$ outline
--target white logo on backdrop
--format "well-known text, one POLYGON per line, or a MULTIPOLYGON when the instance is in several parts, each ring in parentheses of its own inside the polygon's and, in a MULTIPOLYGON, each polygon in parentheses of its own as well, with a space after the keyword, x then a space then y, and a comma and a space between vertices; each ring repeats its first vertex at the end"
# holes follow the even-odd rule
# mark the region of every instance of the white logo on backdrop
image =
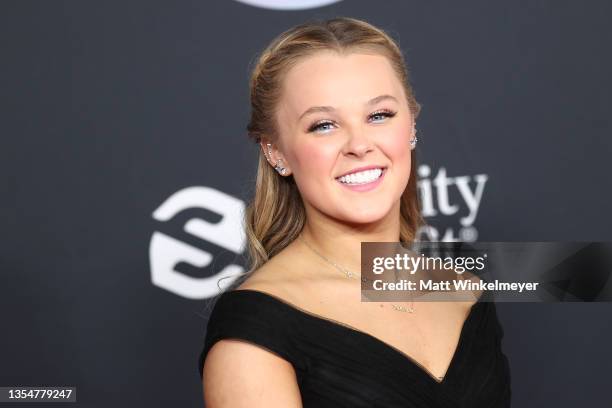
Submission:
MULTIPOLYGON (((245 207, 243 201, 224 193, 209 187, 189 187, 175 193, 171 196, 154 211, 153 218, 163 222, 169 221, 177 214, 185 209, 202 208, 219 214, 223 217, 219 223, 210 223, 199 218, 190 219, 183 227, 187 233, 220 246, 237 254, 241 254, 245 250, 246 238, 241 223, 245 207)), ((192 299, 202 299, 215 296, 220 293, 217 284, 218 280, 227 277, 224 282, 230 283, 244 271, 241 266, 233 264, 227 266, 213 276, 200 278, 190 277, 173 269, 180 262, 185 262, 199 268, 207 267, 213 260, 213 256, 209 253, 155 230, 150 240, 149 253, 152 284, 184 297, 192 299)))
POLYGON ((278 10, 293 10, 306 9, 320 7, 338 2, 341 0, 236 0, 242 3, 257 7, 278 10))
MULTIPOLYGON (((445 167, 439 168, 436 175, 427 164, 418 167, 418 190, 422 205, 422 214, 426 218, 450 217, 441 220, 448 226, 451 217, 457 217, 460 225, 457 229, 450 226, 440 230, 432 226, 424 226, 419 232, 419 238, 434 241, 460 241, 471 242, 477 239, 478 233, 474 225, 480 206, 485 186, 488 179, 487 175, 462 176, 448 177, 445 167), (450 196, 455 188, 461 201, 451 202, 450 196)), ((212 243, 238 254, 242 253, 246 246, 246 238, 242 224, 245 206, 243 201, 220 191, 207 187, 189 187, 174 193, 152 213, 154 219, 163 222, 169 221, 181 211, 194 208, 202 208, 219 214, 223 217, 219 223, 211 223, 198 218, 190 219, 183 227, 184 231, 194 236, 212 243)), ((202 299, 216 296, 219 292, 217 284, 219 279, 223 279, 223 285, 230 285, 244 270, 242 266, 232 264, 227 266, 213 276, 200 278, 190 277, 173 269, 180 262, 185 262, 201 269, 211 264, 213 256, 209 253, 156 230, 151 237, 149 251, 151 278, 154 285, 189 299, 202 299)))
MULTIPOLYGON (((435 177, 429 166, 421 165, 418 169, 419 180, 418 189, 422 206, 422 214, 425 218, 430 217, 444 217, 459 216, 459 228, 447 227, 442 231, 432 226, 423 226, 419 232, 419 238, 431 241, 442 241, 447 242, 454 241, 475 242, 478 236, 478 232, 474 225, 480 206, 485 186, 488 177, 485 173, 472 176, 464 176, 448 177, 445 167, 439 168, 435 177), (461 199, 459 202, 451 203, 450 196, 451 189, 456 189, 461 199)), ((444 221, 445 226, 449 224, 445 219, 444 221)))

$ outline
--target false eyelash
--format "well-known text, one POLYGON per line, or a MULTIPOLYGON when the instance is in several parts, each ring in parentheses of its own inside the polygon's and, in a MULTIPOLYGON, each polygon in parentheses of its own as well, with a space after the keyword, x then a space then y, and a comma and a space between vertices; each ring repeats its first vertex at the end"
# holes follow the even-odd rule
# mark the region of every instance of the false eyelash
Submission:
MULTIPOLYGON (((369 115, 369 119, 373 116, 380 115, 384 115, 388 118, 390 118, 394 117, 397 113, 396 111, 392 111, 388 109, 383 109, 376 111, 369 115)), ((332 122, 327 120, 322 120, 324 121, 317 122, 313 124, 308 128, 308 132, 312 132, 318 129, 320 125, 328 124, 332 124, 332 122)))
POLYGON ((381 110, 374 112, 368 117, 371 117, 377 115, 384 114, 389 118, 390 118, 394 117, 397 113, 396 111, 392 111, 388 109, 381 109, 381 110))

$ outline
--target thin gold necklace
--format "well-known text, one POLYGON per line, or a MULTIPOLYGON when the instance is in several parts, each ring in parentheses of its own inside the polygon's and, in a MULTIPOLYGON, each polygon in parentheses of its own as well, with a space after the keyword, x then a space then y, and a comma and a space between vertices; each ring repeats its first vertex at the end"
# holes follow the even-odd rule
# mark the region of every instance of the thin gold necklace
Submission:
MULTIPOLYGON (((363 282, 367 282, 368 279, 354 273, 334 262, 329 259, 319 252, 308 243, 304 237, 300 233, 300 238, 309 249, 326 262, 333 266, 340 271, 345 274, 346 278, 352 279, 356 278, 361 280, 363 282)), ((392 308, 397 311, 404 312, 414 313, 414 303, 412 299, 410 306, 407 308, 401 305, 391 304, 392 308)))

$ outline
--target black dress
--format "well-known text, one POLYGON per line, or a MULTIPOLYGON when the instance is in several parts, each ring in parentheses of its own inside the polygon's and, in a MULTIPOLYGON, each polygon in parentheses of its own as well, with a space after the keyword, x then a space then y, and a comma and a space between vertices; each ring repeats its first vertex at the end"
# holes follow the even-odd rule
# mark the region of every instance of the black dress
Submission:
POLYGON ((199 360, 200 376, 206 354, 217 340, 231 338, 245 340, 265 348, 291 363, 295 369, 304 408, 347 407, 396 407, 411 408, 449 407, 492 408, 510 406, 510 373, 507 359, 501 349, 502 329, 498 321, 494 303, 481 299, 473 305, 462 328, 458 344, 444 379, 440 381, 405 353, 367 333, 298 308, 273 295, 254 290, 242 289, 225 292, 220 295, 209 318, 204 347, 199 360))

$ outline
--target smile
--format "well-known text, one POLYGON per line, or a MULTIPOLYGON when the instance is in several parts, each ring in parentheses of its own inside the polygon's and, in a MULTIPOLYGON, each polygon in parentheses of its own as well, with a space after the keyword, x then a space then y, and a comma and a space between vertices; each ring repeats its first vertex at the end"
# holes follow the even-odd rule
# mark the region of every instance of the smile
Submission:
POLYGON ((370 167, 362 170, 353 172, 336 178, 336 179, 342 187, 354 192, 364 193, 376 189, 382 182, 386 173, 386 167, 370 167))
POLYGON ((370 169, 353 173, 337 178, 338 181, 344 184, 353 185, 359 185, 371 183, 375 181, 381 177, 383 173, 383 168, 376 168, 374 169, 370 169))

